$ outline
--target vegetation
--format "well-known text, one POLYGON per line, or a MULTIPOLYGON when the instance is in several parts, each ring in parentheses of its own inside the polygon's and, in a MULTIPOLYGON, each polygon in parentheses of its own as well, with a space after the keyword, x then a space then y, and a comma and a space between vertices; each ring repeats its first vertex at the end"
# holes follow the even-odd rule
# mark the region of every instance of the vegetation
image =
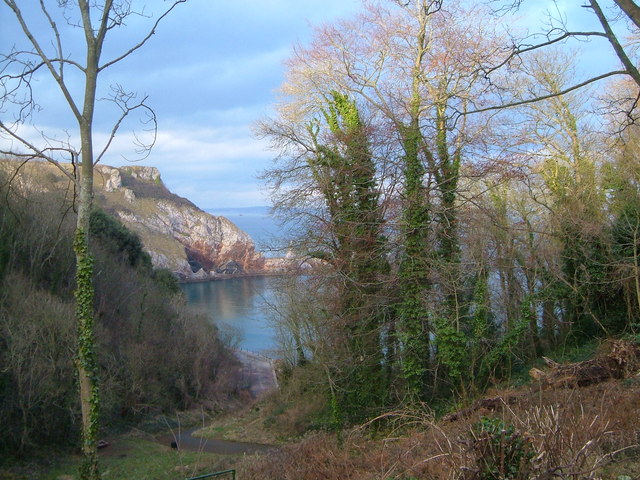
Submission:
POLYGON ((277 164, 263 175, 272 188, 276 208, 305 227, 292 245, 301 255, 324 259, 324 272, 284 293, 279 311, 286 389, 323 393, 327 429, 359 421, 393 408, 425 402, 434 408, 465 401, 519 373, 543 354, 609 336, 636 335, 639 302, 637 154, 633 150, 638 126, 626 126, 627 99, 638 92, 633 82, 609 85, 610 97, 602 99, 600 120, 588 111, 596 103, 585 90, 564 92, 575 78, 572 58, 549 45, 518 56, 499 87, 482 73, 489 63, 504 66, 496 56, 505 40, 496 32, 495 17, 481 7, 422 0, 366 5, 356 17, 318 30, 308 48, 298 47, 289 62, 283 102, 275 117, 260 124, 260 131, 278 151, 277 164), (511 97, 510 109, 478 111, 477 106, 494 104, 511 97), (366 189, 355 189, 364 170, 366 189), (359 191, 375 202, 360 201, 359 191), (622 108, 612 114, 617 97, 622 108), (604 117, 610 127, 595 124, 604 117))
POLYGON ((73 244, 76 271, 75 280, 77 339, 77 352, 75 365, 77 369, 82 418, 82 446, 85 457, 81 472, 82 480, 100 480, 97 456, 97 441, 100 397, 93 310, 94 297, 93 274, 93 258, 89 235, 94 189, 94 168, 107 151, 126 118, 140 112, 147 116, 147 123, 151 125, 152 138, 143 140, 134 135, 140 152, 147 152, 155 142, 155 116, 144 100, 138 101, 135 94, 125 91, 121 85, 112 85, 108 97, 119 112, 104 146, 94 145, 94 123, 104 70, 128 58, 151 38, 162 19, 184 0, 175 0, 151 24, 148 33, 129 47, 110 58, 103 56, 106 38, 111 39, 114 31, 126 25, 128 18, 142 14, 126 1, 108 1, 101 5, 83 0, 76 3, 57 2, 56 8, 41 1, 34 17, 16 0, 4 0, 5 12, 20 26, 21 38, 2 54, 0 62, 2 93, 0 100, 7 118, 0 122, 0 131, 9 141, 8 151, 2 145, 2 152, 19 157, 25 162, 36 159, 55 165, 73 182, 76 226, 73 244), (46 96, 47 86, 62 97, 79 144, 75 144, 70 140, 52 140, 55 136, 36 127, 42 139, 33 144, 25 133, 15 133, 25 125, 35 125, 34 117, 41 109, 38 99, 46 96), (76 54, 73 47, 78 41, 73 30, 82 32, 84 54, 76 54), (61 160, 74 164, 71 172, 60 165, 61 160), (44 86, 36 87, 39 81, 45 78, 44 86), (44 78, 37 77, 40 70, 46 74, 44 78))
MULTIPOLYGON (((55 445, 64 449, 77 444, 80 408, 76 393, 78 378, 74 374, 74 353, 77 343, 73 318, 74 266, 71 241, 74 228, 74 216, 66 199, 55 192, 28 192, 9 182, 3 173, 0 209, 0 243, 4 261, 0 283, 0 362, 3 366, 0 376, 0 422, 4 427, 0 442, 0 458, 29 456, 36 449, 55 445)), ((188 314, 174 278, 165 272, 153 271, 147 254, 142 251, 140 241, 119 222, 100 211, 93 210, 91 228, 94 273, 92 281, 96 292, 93 302, 86 304, 96 321, 95 365, 91 369, 100 380, 102 394, 99 403, 102 426, 94 425, 96 435, 117 424, 136 421, 147 415, 206 404, 210 406, 232 394, 235 387, 230 375, 234 362, 218 339, 216 329, 204 319, 188 314)))
POLYGON ((329 262, 335 269, 335 278, 330 287, 337 296, 335 309, 327 312, 338 323, 340 331, 336 337, 347 339, 343 347, 346 351, 338 369, 330 372, 331 377, 338 377, 332 390, 333 420, 338 426, 344 416, 350 421, 366 418, 368 409, 385 403, 385 394, 378 334, 382 317, 379 312, 380 275, 387 270, 385 241, 381 232, 382 217, 374 175, 374 166, 369 151, 368 138, 355 103, 342 94, 334 91, 323 114, 328 132, 334 140, 330 146, 319 144, 320 123, 315 123, 310 128, 317 155, 309 160, 310 169, 324 199, 329 215, 326 227, 335 241, 327 245, 318 257, 329 262), (340 371, 346 367, 348 372, 340 371))
MULTIPOLYGON (((204 474, 226 469, 230 461, 222 456, 203 452, 191 452, 171 450, 168 446, 159 444, 152 439, 139 435, 128 435, 120 438, 118 443, 109 454, 100 456, 102 475, 106 480, 112 480, 132 478, 140 479, 173 480, 177 478, 189 478, 204 474)), ((65 463, 49 469, 38 477, 42 480, 57 480, 61 478, 70 478, 77 470, 79 461, 78 457, 72 457, 65 463)))
POLYGON ((380 417, 343 433, 341 442, 337 442, 334 436, 324 432, 309 434, 294 444, 282 447, 276 454, 244 459, 238 466, 238 478, 249 480, 272 478, 310 480, 319 478, 364 480, 375 479, 411 480, 418 479, 450 480, 525 479, 529 480, 551 478, 571 480, 598 478, 617 480, 636 478, 640 472, 636 432, 639 427, 637 409, 638 381, 625 384, 609 383, 578 389, 554 389, 522 388, 491 398, 492 402, 483 407, 472 408, 457 418, 438 421, 429 409, 412 408, 389 411, 380 417))
MULTIPOLYGON (((302 227, 289 245, 300 258, 313 258, 317 267, 310 276, 283 281, 275 317, 281 343, 280 392, 251 412, 251 423, 271 431, 269 438, 280 441, 314 431, 268 456, 239 461, 242 478, 524 479, 602 477, 614 462, 636 471, 631 455, 637 452, 640 417, 637 412, 640 322, 640 162, 636 121, 639 79, 635 49, 621 46, 597 0, 586 6, 597 18, 604 32, 570 32, 551 21, 544 43, 509 47, 489 9, 463 2, 415 0, 366 3, 358 17, 317 30, 310 46, 298 48, 290 60, 280 109, 258 129, 277 151, 277 162, 264 176, 272 191, 276 210, 302 227), (533 368, 528 372, 540 383, 477 400, 499 388, 525 382, 525 372, 544 356, 588 351, 607 337, 629 339, 635 361, 624 363, 616 352, 589 360, 587 378, 573 381, 579 366, 557 367, 559 379, 533 368), (609 42, 623 67, 576 85, 573 57, 553 47, 564 38, 602 37, 609 42), (584 86, 612 75, 625 75, 628 80, 609 84, 597 99, 584 86)), ((87 103, 82 110, 68 97, 82 135, 81 177, 66 172, 80 191, 78 216, 58 194, 17 188, 8 176, 0 193, 0 422, 4 427, 0 451, 26 455, 40 445, 60 445, 84 432, 82 478, 97 478, 98 410, 107 423, 204 403, 233 388, 224 371, 231 363, 211 326, 184 313, 174 278, 167 271, 154 271, 138 237, 91 203, 94 160, 90 141, 100 50, 111 20, 106 5, 102 24, 95 30, 88 19, 87 103), (79 385, 81 402, 73 393, 79 385)), ((151 185, 126 174, 123 183, 145 202, 172 195, 161 184, 151 185)), ((614 0, 636 37, 640 11, 634 2, 614 0)), ((39 55, 64 93, 62 46, 56 62, 39 55)), ((232 420, 202 433, 231 435, 241 429, 232 420)), ((58 161, 35 150, 24 158, 58 161)), ((123 118, 145 104, 129 105, 124 99, 123 118)), ((30 88, 32 70, 15 77, 30 88)), ((66 145, 59 150, 75 159, 76 151, 66 145)), ((516 9, 527 1, 503 2, 516 9)), ((129 2, 117 2, 129 16, 129 2)), ((14 1, 4 1, 20 17, 14 1)))

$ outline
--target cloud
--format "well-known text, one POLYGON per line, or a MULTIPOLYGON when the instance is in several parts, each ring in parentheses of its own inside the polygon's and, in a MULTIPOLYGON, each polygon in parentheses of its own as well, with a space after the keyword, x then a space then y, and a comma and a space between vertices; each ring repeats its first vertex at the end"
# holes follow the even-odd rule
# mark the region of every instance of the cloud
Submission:
MULTIPOLYGON (((128 91, 148 96, 148 102, 157 115, 159 129, 156 145, 149 156, 136 164, 157 166, 169 189, 207 208, 235 207, 266 203, 256 176, 269 165, 272 156, 263 142, 252 137, 251 125, 267 113, 274 100, 274 91, 283 79, 282 64, 294 43, 308 39, 310 35, 309 22, 319 23, 357 9, 361 0, 237 0, 230 2, 203 0, 191 0, 168 15, 147 44, 127 59, 103 71, 100 75, 99 97, 107 96, 111 85, 119 84, 128 91)), ((47 108, 32 120, 51 136, 67 139, 79 148, 76 122, 51 82, 41 82, 39 96, 47 108)), ((110 31, 103 53, 103 61, 115 58, 140 40, 165 6, 166 2, 147 2, 145 16, 131 16, 125 27, 110 31)), ((136 159, 133 129, 143 133, 135 118, 119 131, 102 163, 117 166, 131 164, 126 159, 136 159)), ((118 113, 109 102, 99 102, 96 109, 94 141, 98 152, 108 139, 111 126, 118 113)), ((83 42, 77 31, 67 31, 63 19, 59 24, 71 41, 65 51, 79 54, 82 62, 83 42)), ((21 37, 20 27, 10 21, 7 28, 0 29, 0 38, 8 46, 21 37)), ((37 2, 24 2, 24 9, 35 16, 39 10, 37 2)), ((40 17, 37 35, 44 40, 48 25, 40 17)), ((39 139, 36 127, 24 127, 30 139, 39 139)), ((10 19, 10 13, 0 1, 0 17, 10 19)), ((82 91, 74 78, 75 90, 82 91)))
MULTIPOLYGON (((265 143, 252 137, 247 128, 229 127, 195 127, 166 129, 159 132, 157 141, 150 155, 141 163, 158 168, 166 185, 175 193, 189 199, 203 208, 243 206, 259 204, 264 204, 266 200, 261 193, 262 187, 256 177, 270 162, 273 154, 267 151, 265 143)), ((126 150, 125 142, 115 142, 109 156, 103 163, 115 166, 132 164, 119 155, 126 150)))

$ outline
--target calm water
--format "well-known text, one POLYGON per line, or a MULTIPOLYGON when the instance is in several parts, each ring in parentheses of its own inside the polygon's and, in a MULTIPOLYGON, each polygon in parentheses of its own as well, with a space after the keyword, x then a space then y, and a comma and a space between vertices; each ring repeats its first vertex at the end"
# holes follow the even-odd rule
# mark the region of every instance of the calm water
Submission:
POLYGON ((212 322, 218 325, 223 336, 231 336, 232 340, 236 341, 240 348, 256 352, 268 353, 268 351, 275 348, 275 337, 269 321, 269 304, 273 304, 275 300, 274 289, 277 281, 276 277, 247 277, 208 282, 185 284, 181 285, 190 306, 207 314, 212 322))
POLYGON ((255 243, 256 249, 260 251, 267 257, 280 256, 282 252, 274 252, 274 247, 281 246, 282 238, 287 236, 289 227, 281 225, 273 216, 269 214, 270 208, 266 206, 260 207, 229 208, 223 209, 207 209, 206 211, 211 214, 223 216, 231 221, 242 230, 249 234, 255 243))

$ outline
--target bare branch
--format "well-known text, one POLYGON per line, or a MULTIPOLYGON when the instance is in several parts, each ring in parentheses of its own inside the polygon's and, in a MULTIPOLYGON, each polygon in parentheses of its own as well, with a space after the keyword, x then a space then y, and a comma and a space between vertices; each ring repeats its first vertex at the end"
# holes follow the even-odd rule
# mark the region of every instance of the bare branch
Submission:
POLYGON ((628 17, 639 29, 640 27, 640 7, 637 6, 634 1, 630 0, 613 0, 618 6, 628 17))
POLYGON ((5 4, 12 10, 21 27, 23 32, 30 42, 58 85, 75 117, 80 122, 82 114, 68 88, 63 78, 54 66, 55 61, 49 58, 35 37, 27 24, 21 11, 14 0, 4 0, 5 4))
POLYGON ((544 42, 533 45, 521 46, 515 46, 512 52, 500 63, 487 69, 478 69, 486 76, 510 63, 513 59, 523 54, 559 43, 571 38, 598 36, 606 38, 606 34, 601 32, 591 31, 589 32, 566 32, 557 37, 544 42))
POLYGON ((640 88, 640 73, 633 62, 630 60, 621 44, 619 42, 603 12, 596 0, 589 0, 590 8, 593 10, 601 24, 609 41, 617 56, 625 68, 627 73, 636 83, 640 88))
POLYGON ((464 116, 472 114, 509 108, 529 104, 535 103, 564 95, 606 78, 617 75, 625 75, 629 72, 625 70, 617 70, 594 77, 557 92, 518 101, 511 102, 478 109, 470 110, 463 112, 457 111, 458 117, 464 116))
POLYGON ((110 147, 123 122, 129 115, 138 110, 142 110, 148 115, 148 120, 142 123, 150 124, 151 128, 146 130, 151 132, 152 136, 151 141, 141 141, 138 136, 134 133, 136 144, 139 148, 135 152, 142 156, 139 160, 147 157, 156 141, 157 137, 157 120, 154 111, 146 103, 147 97, 145 96, 141 101, 131 105, 131 101, 137 96, 133 93, 124 91, 120 85, 111 88, 115 93, 111 99, 121 109, 121 115, 115 123, 108 138, 107 142, 94 161, 94 165, 99 163, 110 147))
POLYGON ((47 19, 56 39, 56 47, 58 56, 60 60, 51 60, 59 63, 59 73, 62 80, 64 79, 64 62, 62 61, 63 55, 63 51, 60 33, 55 22, 54 21, 45 5, 44 4, 44 0, 40 0, 41 9, 47 19))
POLYGON ((30 151, 30 153, 19 153, 12 150, 10 151, 0 151, 2 153, 13 157, 26 159, 26 161, 33 159, 39 159, 44 160, 54 165, 71 180, 75 183, 76 179, 68 171, 50 154, 54 152, 63 152, 67 153, 73 158, 77 157, 78 153, 69 146, 65 147, 55 147, 49 146, 46 148, 42 149, 30 142, 22 136, 18 135, 1 121, 0 122, 0 130, 4 132, 12 138, 20 143, 30 151))
MULTIPOLYGON (((503 103, 498 105, 472 110, 468 112, 459 112, 459 116, 534 103, 571 92, 608 77, 619 75, 626 75, 632 78, 635 83, 640 87, 640 72, 628 55, 626 50, 620 43, 609 22, 602 10, 597 0, 588 0, 587 4, 582 6, 594 12, 604 31, 570 31, 565 29, 564 20, 561 27, 556 27, 550 19, 546 33, 537 35, 544 35, 549 40, 534 45, 520 46, 514 46, 513 51, 501 62, 488 68, 481 68, 486 80, 491 84, 490 74, 508 66, 514 59, 519 57, 523 54, 543 49, 567 40, 594 37, 606 38, 616 54, 624 69, 612 71, 596 76, 567 88, 557 93, 539 96, 535 95, 528 99, 503 103), (559 36, 552 38, 556 32, 564 32, 559 36)), ((636 26, 640 26, 640 8, 631 0, 613 0, 622 11, 636 26)), ((504 13, 519 9, 524 0, 512 0, 494 13, 504 13)), ((491 0, 491 3, 497 3, 501 0, 491 0)), ((628 111, 628 116, 632 117, 632 111, 628 111)))
POLYGON ((161 15, 160 15, 147 34, 141 41, 119 56, 107 62, 98 68, 98 71, 101 71, 122 60, 127 57, 140 48, 154 35, 159 24, 178 4, 184 3, 188 0, 177 0, 161 15))

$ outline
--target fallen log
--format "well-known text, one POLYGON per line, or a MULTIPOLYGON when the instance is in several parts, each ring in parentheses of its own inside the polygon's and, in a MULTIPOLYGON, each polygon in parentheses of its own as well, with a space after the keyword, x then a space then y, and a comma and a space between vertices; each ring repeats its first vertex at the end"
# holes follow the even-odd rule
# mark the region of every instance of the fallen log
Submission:
POLYGON ((614 340, 607 345, 607 353, 602 353, 591 359, 580 362, 565 364, 560 364, 547 357, 542 357, 549 369, 544 371, 533 367, 528 373, 532 378, 541 382, 544 387, 582 387, 599 383, 612 379, 621 379, 636 375, 640 372, 640 344, 625 340, 614 340))

